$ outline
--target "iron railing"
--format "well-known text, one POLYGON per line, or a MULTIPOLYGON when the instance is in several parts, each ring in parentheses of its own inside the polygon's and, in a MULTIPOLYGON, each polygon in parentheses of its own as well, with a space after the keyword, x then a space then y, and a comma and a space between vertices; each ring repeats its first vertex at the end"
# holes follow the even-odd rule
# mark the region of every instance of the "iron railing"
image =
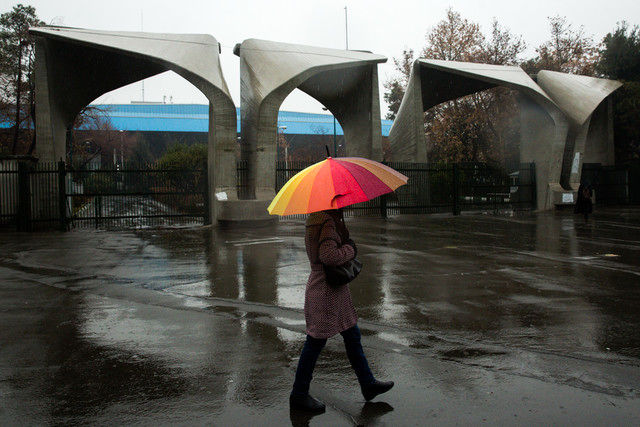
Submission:
MULTIPOLYGON (((0 165, 0 222, 5 225, 14 225, 23 230, 54 227, 62 229, 75 227, 122 228, 209 223, 207 166, 191 169, 168 169, 153 165, 127 165, 117 168, 101 169, 74 168, 61 163, 36 163, 23 161, 0 165)), ((408 184, 400 187, 394 193, 349 207, 345 212, 350 216, 379 216, 447 212, 456 214, 468 210, 509 210, 536 209, 535 169, 533 164, 522 164, 518 170, 508 173, 500 168, 480 163, 437 164, 431 163, 403 163, 393 162, 388 165, 409 177, 408 184)), ((279 190, 287 180, 312 163, 306 162, 277 162, 275 170, 275 191, 279 190)), ((243 161, 237 163, 238 197, 246 193, 248 167, 243 161)))
MULTIPOLYGON (((536 200, 535 177, 535 167, 533 163, 522 164, 519 169, 510 174, 500 168, 482 163, 466 163, 446 164, 395 162, 384 163, 409 177, 408 184, 400 187, 393 193, 364 203, 351 206, 344 210, 348 216, 366 216, 452 212, 457 215, 464 210, 520 210, 535 209, 536 200)), ((278 162, 276 166, 276 192, 294 175, 314 163, 308 162, 278 162)))
POLYGON ((176 169, 162 168, 156 165, 126 165, 117 168, 97 169, 74 168, 62 162, 54 163, 17 162, 14 166, 0 167, 0 219, 3 225, 14 226, 20 230, 33 230, 43 228, 56 228, 63 229, 84 227, 107 228, 137 228, 170 225, 181 225, 209 223, 207 172, 206 166, 190 169, 176 169))
POLYGON ((5 160, 3 158, 0 162, 0 225, 5 226, 15 226, 17 219, 17 210, 20 192, 18 176, 18 170, 20 162, 10 159, 5 160))
POLYGON ((66 190, 70 213, 69 220, 73 227, 84 227, 89 226, 110 228, 163 226, 168 225, 186 225, 207 222, 208 209, 207 176, 206 166, 192 169, 170 169, 152 165, 125 165, 121 168, 89 170, 83 169, 69 169, 71 187, 66 190))
POLYGON ((581 181, 582 184, 590 185, 594 191, 596 204, 603 205, 622 205, 637 202, 634 191, 637 191, 638 182, 634 185, 630 185, 630 177, 633 177, 635 170, 626 167, 608 166, 602 166, 601 164, 585 163, 582 170, 581 181))

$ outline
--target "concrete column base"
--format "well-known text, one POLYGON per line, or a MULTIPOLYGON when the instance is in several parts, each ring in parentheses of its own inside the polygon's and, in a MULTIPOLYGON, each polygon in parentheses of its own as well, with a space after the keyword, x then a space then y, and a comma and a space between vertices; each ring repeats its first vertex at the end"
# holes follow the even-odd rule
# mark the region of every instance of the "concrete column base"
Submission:
POLYGON ((271 199, 257 199, 253 200, 234 200, 218 201, 218 210, 217 221, 220 226, 266 226, 276 224, 278 220, 277 216, 269 215, 267 208, 271 202, 271 199))
POLYGON ((577 200, 577 190, 568 190, 564 189, 558 184, 549 184, 550 206, 556 206, 556 207, 568 205, 574 205, 577 200))

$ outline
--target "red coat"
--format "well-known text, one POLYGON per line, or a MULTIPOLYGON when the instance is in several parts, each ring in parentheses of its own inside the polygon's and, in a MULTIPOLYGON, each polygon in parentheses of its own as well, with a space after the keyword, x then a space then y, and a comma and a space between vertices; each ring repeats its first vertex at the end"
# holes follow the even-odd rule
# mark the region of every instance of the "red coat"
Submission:
POLYGON ((345 228, 336 222, 332 216, 324 212, 318 212, 310 215, 307 220, 306 225, 305 242, 307 254, 311 265, 311 270, 306 287, 304 308, 307 332, 311 336, 315 338, 328 338, 354 326, 357 322, 357 317, 348 285, 333 288, 327 284, 322 265, 340 265, 354 258, 355 254, 353 247, 347 244, 343 244, 348 237, 348 233, 345 228))

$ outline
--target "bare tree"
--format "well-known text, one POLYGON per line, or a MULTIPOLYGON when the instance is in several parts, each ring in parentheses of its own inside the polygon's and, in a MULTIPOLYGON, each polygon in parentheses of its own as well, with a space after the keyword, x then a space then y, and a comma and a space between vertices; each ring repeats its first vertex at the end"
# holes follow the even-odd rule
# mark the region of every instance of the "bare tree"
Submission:
POLYGON ((496 18, 492 19, 491 37, 483 44, 480 59, 484 63, 500 65, 517 65, 520 61, 519 56, 526 48, 526 44, 521 36, 513 34, 506 28, 499 24, 496 18))
MULTIPOLYGON (((425 115, 425 129, 429 142, 430 160, 435 161, 486 161, 499 162, 503 160, 508 143, 516 139, 517 126, 512 121, 510 112, 516 107, 513 92, 503 88, 496 88, 441 104, 429 110, 425 115)), ((452 9, 448 9, 444 18, 426 34, 426 44, 421 52, 423 57, 431 59, 461 61, 508 65, 517 64, 526 46, 521 36, 514 35, 494 18, 489 38, 483 34, 479 25, 468 20, 452 9)), ((387 118, 394 118, 405 90, 413 60, 413 50, 405 49, 401 57, 394 59, 397 76, 385 83, 385 99, 389 104, 390 113, 387 118)))
POLYGON ((422 52, 422 57, 443 60, 476 62, 481 55, 483 50, 484 36, 481 31, 479 25, 462 18, 461 14, 450 8, 446 10, 446 17, 442 20, 427 34, 426 39, 427 43, 422 52))
POLYGON ((395 70, 398 74, 385 82, 384 86, 387 91, 383 95, 385 101, 388 105, 389 111, 386 116, 386 119, 393 120, 398 112, 410 76, 412 65, 414 61, 414 51, 411 49, 404 49, 400 58, 393 58, 395 70))
POLYGON ((550 39, 536 48, 537 57, 524 62, 523 67, 527 72, 535 73, 542 69, 587 75, 594 75, 599 56, 598 46, 594 42, 592 37, 585 34, 583 26, 576 29, 562 16, 549 17, 550 39))
POLYGON ((70 137, 69 145, 67 153, 67 161, 70 163, 80 163, 85 164, 98 154, 103 153, 109 153, 115 149, 118 151, 122 149, 121 145, 123 136, 114 128, 109 118, 107 110, 103 107, 92 105, 88 105, 82 109, 76 118, 70 137))

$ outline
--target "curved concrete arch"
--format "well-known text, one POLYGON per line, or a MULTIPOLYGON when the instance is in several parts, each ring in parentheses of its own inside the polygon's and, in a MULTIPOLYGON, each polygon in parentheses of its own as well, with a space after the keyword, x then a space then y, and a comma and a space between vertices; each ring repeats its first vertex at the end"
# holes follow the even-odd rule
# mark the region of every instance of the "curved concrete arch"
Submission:
POLYGON ((545 70, 541 70, 537 75, 537 83, 566 115, 577 125, 583 125, 590 117, 601 102, 616 90, 622 86, 622 83, 612 80, 545 70))
MULTIPOLYGON (((235 194, 236 111, 220 66, 219 55, 219 45, 214 37, 204 34, 169 34, 134 32, 119 32, 60 27, 38 27, 29 30, 36 38, 36 125, 37 153, 41 160, 52 161, 66 158, 66 131, 73 123, 77 115, 88 103, 107 92, 168 70, 176 72, 199 89, 209 99, 209 153, 208 164, 210 189, 235 194)), ((211 218, 216 219, 216 204, 211 201, 211 218)))
POLYGON ((618 81, 544 70, 537 73, 537 82, 569 119, 569 129, 562 158, 562 165, 560 183, 564 190, 577 190, 580 184, 583 161, 607 165, 611 165, 615 162, 614 153, 612 121, 609 116, 612 112, 610 102, 604 102, 613 92, 623 85, 618 81))
POLYGON ((555 113, 558 109, 551 98, 550 99, 520 67, 450 61, 423 59, 416 59, 413 64, 407 88, 396 118, 390 131, 389 137, 394 161, 412 161, 427 162, 426 142, 424 134, 423 113, 433 107, 442 103, 498 86, 505 86, 517 90, 540 105, 555 125, 558 118, 555 113))
POLYGON ((347 145, 347 154, 377 159, 382 158, 377 64, 387 61, 385 57, 367 52, 341 50, 284 43, 255 39, 248 39, 235 46, 234 53, 240 57, 241 101, 242 156, 248 163, 249 176, 246 198, 270 200, 274 194, 275 176, 274 165, 276 153, 275 139, 279 106, 294 89, 298 88, 324 104, 335 116, 343 128, 347 145))
POLYGON ((521 162, 536 162, 537 199, 539 208, 544 209, 552 206, 555 187, 560 181, 561 159, 568 128, 567 120, 555 103, 520 67, 427 59, 416 59, 413 64, 406 92, 389 135, 392 157, 388 160, 428 162, 426 137, 424 127, 424 112, 438 104, 498 86, 504 86, 518 91, 521 110, 522 132, 528 136, 521 138, 521 162))

